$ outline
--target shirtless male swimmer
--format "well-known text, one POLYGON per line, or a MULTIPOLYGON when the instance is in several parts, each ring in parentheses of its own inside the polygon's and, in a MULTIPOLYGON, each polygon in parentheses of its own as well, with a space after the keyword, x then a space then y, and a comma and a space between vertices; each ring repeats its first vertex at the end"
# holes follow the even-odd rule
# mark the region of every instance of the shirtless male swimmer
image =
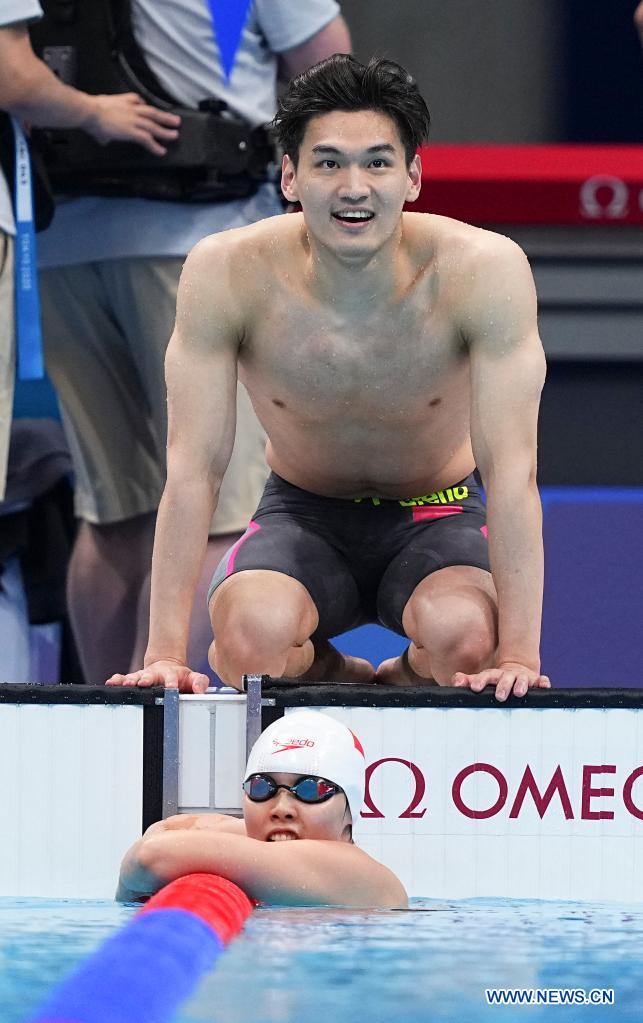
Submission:
POLYGON ((239 885, 249 897, 271 904, 351 906, 369 908, 404 908, 408 904, 405 890, 395 875, 352 843, 352 823, 362 807, 365 773, 364 753, 358 739, 347 726, 322 713, 302 709, 277 720, 263 732, 251 751, 244 778, 244 821, 222 814, 176 816, 154 824, 124 857, 116 898, 129 902, 154 893, 164 885, 186 874, 204 872, 218 874, 239 885))
POLYGON ((536 482, 536 431, 545 360, 537 329, 535 288, 522 249, 505 237, 442 216, 401 212, 420 193, 421 165, 415 150, 428 136, 429 112, 412 79, 401 66, 381 59, 364 66, 349 56, 335 55, 292 80, 274 122, 284 151, 281 189, 302 211, 208 237, 191 250, 178 293, 176 326, 166 356, 169 411, 168 477, 157 521, 153 563, 150 637, 143 671, 111 677, 110 684, 179 686, 182 691, 204 691, 208 681, 185 665, 190 610, 211 518, 234 440, 234 392, 238 372, 268 435, 267 458, 273 472, 249 529, 215 572, 210 601, 214 637, 210 660, 221 679, 238 688, 244 673, 350 681, 467 686, 476 691, 493 684, 498 700, 551 684, 540 672, 539 647, 543 576, 541 511, 536 482), (378 621, 411 639, 407 653, 378 666, 334 652, 327 639, 366 621, 378 621), (488 528, 476 478, 476 465, 486 489, 488 528))

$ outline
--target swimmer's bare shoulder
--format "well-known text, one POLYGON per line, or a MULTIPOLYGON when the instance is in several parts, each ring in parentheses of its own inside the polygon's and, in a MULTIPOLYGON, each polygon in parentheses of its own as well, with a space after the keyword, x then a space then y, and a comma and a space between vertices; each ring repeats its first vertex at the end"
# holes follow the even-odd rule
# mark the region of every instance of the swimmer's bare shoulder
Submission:
POLYGON ((173 468, 188 467, 191 452, 196 453, 201 466, 192 459, 191 477, 203 467, 220 482, 228 463, 234 439, 234 410, 238 360, 244 341, 251 336, 274 289, 274 284, 302 232, 288 222, 291 218, 284 215, 271 218, 269 230, 264 222, 207 236, 199 241, 189 253, 182 270, 177 296, 175 326, 167 349, 165 364, 170 422, 169 453, 176 453, 173 468), (199 419, 191 414, 196 407, 204 413, 199 419), (217 449, 212 451, 212 438, 216 438, 217 449))
POLYGON ((441 216, 431 217, 434 222, 434 237, 437 237, 438 255, 455 274, 459 274, 466 293, 470 292, 472 283, 489 280, 496 280, 500 272, 509 272, 523 269, 528 265, 525 253, 517 243, 501 233, 474 226, 464 222, 441 216))
POLYGON ((501 233, 481 228, 447 217, 432 214, 404 213, 405 233, 417 262, 430 261, 439 274, 443 293, 448 303, 448 315, 466 343, 475 338, 478 348, 501 353, 528 336, 534 349, 541 348, 536 327, 536 293, 532 274, 526 255, 519 245, 501 233))
POLYGON ((483 274, 492 270, 494 257, 522 263, 527 259, 519 245, 503 234, 442 215, 421 213, 405 212, 403 216, 404 234, 419 257, 435 256, 443 269, 457 271, 461 269, 469 273, 473 270, 483 274))
POLYGON ((246 226, 208 235, 197 243, 188 256, 184 269, 198 282, 220 290, 225 288, 230 296, 237 299, 237 310, 242 315, 251 316, 255 300, 265 301, 266 291, 273 279, 283 273, 284 265, 303 254, 305 235, 303 216, 297 213, 278 215, 246 226))

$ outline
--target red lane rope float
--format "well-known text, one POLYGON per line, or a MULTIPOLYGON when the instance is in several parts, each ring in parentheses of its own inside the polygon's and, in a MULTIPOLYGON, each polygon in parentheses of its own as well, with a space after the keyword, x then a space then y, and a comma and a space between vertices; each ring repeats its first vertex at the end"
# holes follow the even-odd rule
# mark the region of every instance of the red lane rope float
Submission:
POLYGON ((212 967, 229 941, 238 934, 255 905, 237 885, 219 876, 208 874, 192 874, 172 882, 151 898, 127 925, 109 938, 58 987, 31 1019, 32 1023, 168 1023, 177 1008, 194 989, 202 974, 212 967))

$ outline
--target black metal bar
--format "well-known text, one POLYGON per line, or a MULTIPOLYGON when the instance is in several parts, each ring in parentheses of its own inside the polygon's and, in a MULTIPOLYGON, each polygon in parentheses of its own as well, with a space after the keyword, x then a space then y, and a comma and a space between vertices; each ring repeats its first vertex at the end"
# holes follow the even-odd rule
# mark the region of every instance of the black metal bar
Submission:
POLYGON ((143 833, 152 823, 163 819, 163 773, 164 751, 164 689, 157 690, 157 695, 153 703, 144 705, 143 716, 142 810, 142 829, 143 833))
POLYGON ((246 693, 246 761, 249 756, 250 751, 260 735, 262 728, 261 710, 262 704, 262 684, 271 678, 267 675, 248 674, 243 676, 243 688, 246 693))
POLYGON ((0 703, 69 704, 139 705, 154 705, 155 700, 165 692, 162 687, 147 688, 74 685, 52 685, 0 683, 0 703))
MULTIPOLYGON (((492 686, 481 693, 459 688, 431 686, 423 687, 400 687, 388 685, 368 685, 344 683, 315 684, 303 685, 272 678, 263 687, 264 696, 274 700, 276 708, 307 706, 388 707, 495 708, 501 710, 566 708, 573 709, 586 708, 607 709, 614 708, 643 709, 643 689, 591 688, 575 688, 544 690, 532 689, 525 697, 510 697, 504 702, 497 701, 492 686)), ((266 711, 264 707, 263 722, 265 728, 267 722, 266 711)))

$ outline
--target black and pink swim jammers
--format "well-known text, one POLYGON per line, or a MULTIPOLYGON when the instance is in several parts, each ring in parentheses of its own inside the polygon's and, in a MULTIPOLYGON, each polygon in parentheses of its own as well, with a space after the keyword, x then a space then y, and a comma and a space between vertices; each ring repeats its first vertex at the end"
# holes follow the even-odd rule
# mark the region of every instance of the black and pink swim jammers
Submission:
POLYGON ((417 584, 433 572, 455 565, 473 566, 489 572, 485 507, 475 475, 436 493, 403 500, 378 498, 344 499, 323 497, 298 488, 272 473, 268 480, 258 508, 243 536, 229 549, 214 574, 207 601, 227 577, 245 570, 269 570, 284 573, 304 584, 319 612, 319 625, 314 637, 329 638, 365 623, 376 622, 404 636, 401 618, 406 604, 417 584))

